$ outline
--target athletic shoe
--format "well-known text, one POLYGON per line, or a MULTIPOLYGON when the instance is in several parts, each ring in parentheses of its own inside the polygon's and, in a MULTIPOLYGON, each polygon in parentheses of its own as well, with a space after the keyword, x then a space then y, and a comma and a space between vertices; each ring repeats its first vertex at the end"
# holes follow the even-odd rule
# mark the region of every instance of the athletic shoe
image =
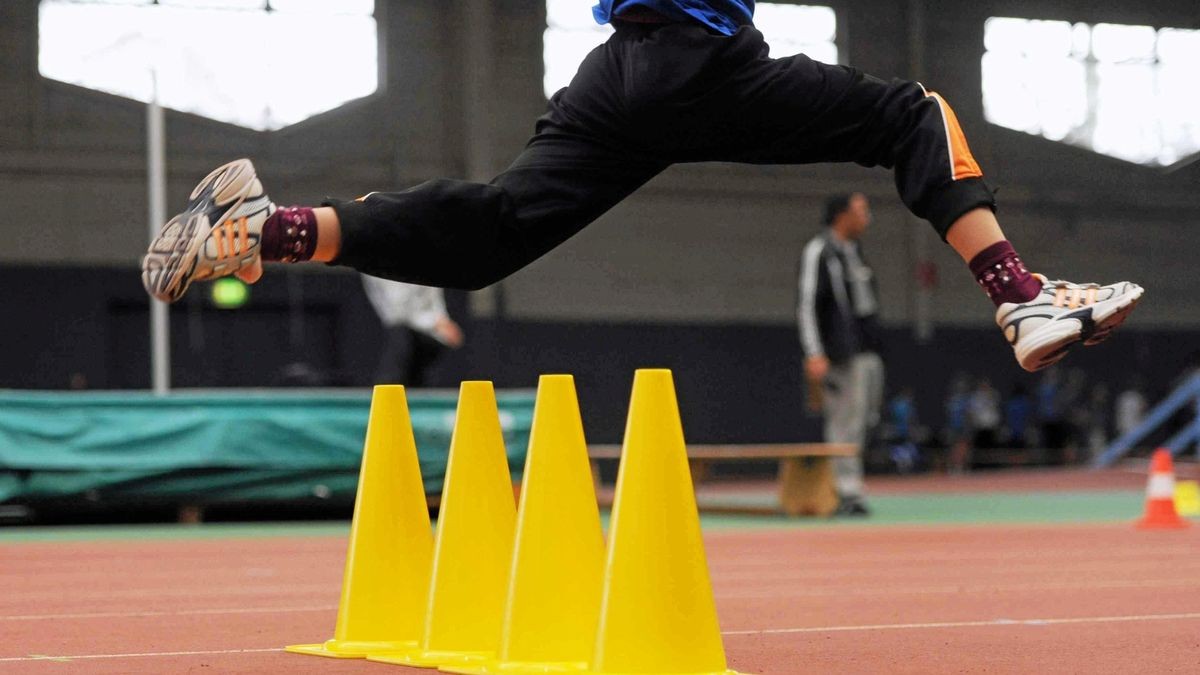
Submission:
POLYGON ((169 220, 151 244, 142 264, 142 280, 147 293, 164 302, 174 302, 182 296, 192 282, 229 275, 255 262, 259 255, 263 222, 275 211, 275 206, 266 195, 249 159, 238 159, 211 172, 192 192, 185 211, 169 220))
POLYGON ((1143 294, 1143 288, 1129 281, 1103 286, 1096 284, 1076 284, 1059 280, 1047 280, 1044 276, 1036 275, 1044 284, 1037 297, 1023 304, 1004 303, 997 309, 996 320, 1011 345, 1022 368, 1031 372, 1045 368, 1062 359, 1072 347, 1081 342, 1089 346, 1104 341, 1130 314, 1143 294))
POLYGON ((836 516, 861 517, 869 517, 871 512, 864 499, 860 496, 843 496, 839 498, 839 503, 834 514, 836 516))

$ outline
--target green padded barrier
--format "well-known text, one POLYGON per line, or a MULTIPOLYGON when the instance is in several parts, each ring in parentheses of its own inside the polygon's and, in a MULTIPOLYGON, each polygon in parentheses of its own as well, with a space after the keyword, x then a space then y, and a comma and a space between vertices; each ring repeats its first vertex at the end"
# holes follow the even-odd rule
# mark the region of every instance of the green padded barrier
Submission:
MULTIPOLYGON (((158 498, 164 501, 214 502, 293 499, 353 495, 370 405, 370 390, 190 390, 159 397, 147 392, 56 392, 0 390, 0 502, 34 499, 86 497, 97 501, 158 498)), ((442 485, 458 392, 419 390, 407 394, 426 492, 437 493, 442 485)), ((496 392, 510 465, 516 476, 524 464, 535 395, 528 390, 496 392)))

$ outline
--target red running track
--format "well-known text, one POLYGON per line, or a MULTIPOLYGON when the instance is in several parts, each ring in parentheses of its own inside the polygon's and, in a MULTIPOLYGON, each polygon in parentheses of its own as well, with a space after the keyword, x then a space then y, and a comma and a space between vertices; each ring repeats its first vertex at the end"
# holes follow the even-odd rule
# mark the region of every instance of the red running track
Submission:
MULTIPOLYGON (((730 667, 750 673, 881 673, 1200 672, 1200 527, 1181 532, 1137 532, 1125 524, 1080 526, 858 527, 713 533, 705 538, 730 667)), ((332 635, 345 547, 342 537, 181 541, 7 544, 0 551, 0 674, 199 673, 382 673, 395 666, 292 655, 278 651, 283 644, 321 641, 332 635)))

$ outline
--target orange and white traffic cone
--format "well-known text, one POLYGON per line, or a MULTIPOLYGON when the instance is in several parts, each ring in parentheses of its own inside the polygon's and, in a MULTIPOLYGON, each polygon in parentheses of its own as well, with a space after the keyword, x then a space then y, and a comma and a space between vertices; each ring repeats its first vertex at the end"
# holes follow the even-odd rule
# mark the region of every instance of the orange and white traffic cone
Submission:
POLYGON ((1178 515, 1174 502, 1175 481, 1172 458, 1168 450, 1159 448, 1152 457, 1147 488, 1145 514, 1137 524, 1137 529, 1179 529, 1189 527, 1189 523, 1178 515))

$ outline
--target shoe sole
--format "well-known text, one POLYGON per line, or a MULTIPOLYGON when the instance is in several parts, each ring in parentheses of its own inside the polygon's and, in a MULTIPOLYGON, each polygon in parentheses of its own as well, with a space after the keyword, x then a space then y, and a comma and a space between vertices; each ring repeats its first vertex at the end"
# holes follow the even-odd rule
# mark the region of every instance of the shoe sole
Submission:
POLYGON ((1049 367, 1066 356, 1073 347, 1082 342, 1086 347, 1098 344, 1109 338, 1114 330, 1122 324, 1134 309, 1144 293, 1144 289, 1134 285, 1134 289, 1114 298, 1079 309, 1044 326, 1022 341, 1016 349, 1017 360, 1023 369, 1033 372, 1049 367))
POLYGON ((150 251, 143 263, 143 283, 148 293, 165 302, 174 302, 183 296, 192 281, 196 280, 195 270, 201 249, 212 230, 226 221, 246 199, 256 177, 251 161, 241 158, 216 169, 197 185, 189 197, 194 200, 210 189, 215 204, 229 204, 220 220, 206 223, 206 210, 188 210, 171 218, 150 245, 150 251))

